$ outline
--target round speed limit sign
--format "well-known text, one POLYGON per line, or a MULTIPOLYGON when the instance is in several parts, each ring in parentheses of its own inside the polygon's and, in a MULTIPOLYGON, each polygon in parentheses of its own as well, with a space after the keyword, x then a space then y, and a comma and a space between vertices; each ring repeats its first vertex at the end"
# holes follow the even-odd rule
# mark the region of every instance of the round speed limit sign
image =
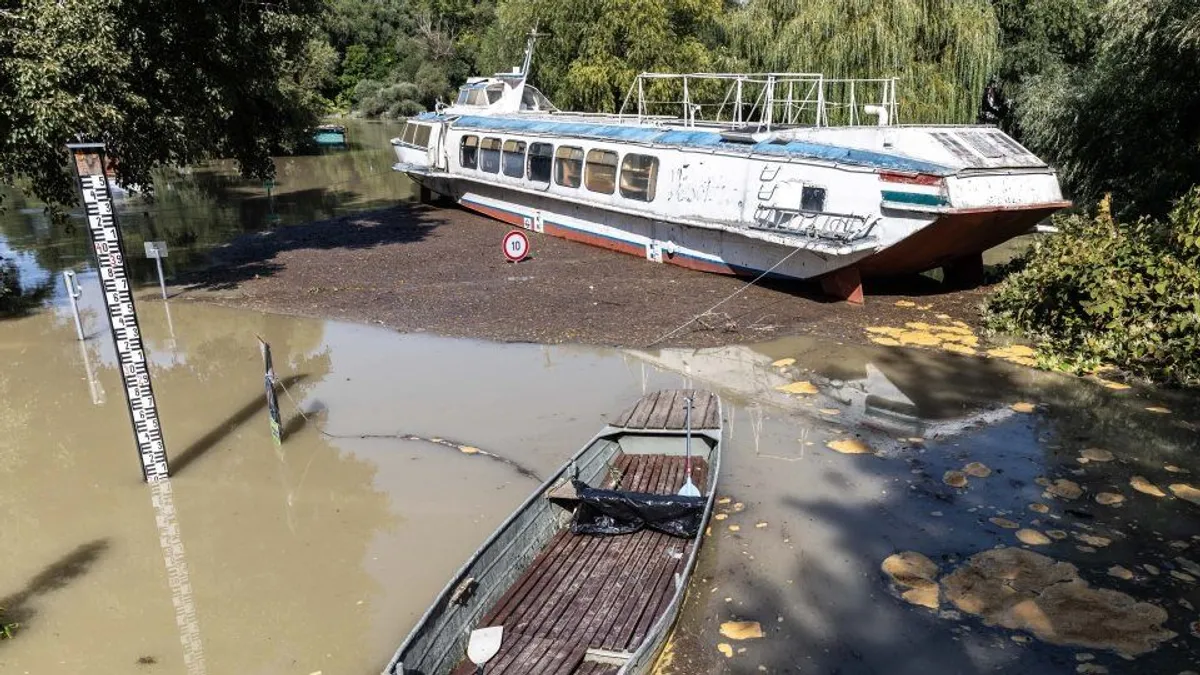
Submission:
POLYGON ((506 258, 511 262, 520 262, 529 256, 530 246, 528 239, 524 233, 520 231, 514 230, 506 234, 503 240, 503 251, 506 258))

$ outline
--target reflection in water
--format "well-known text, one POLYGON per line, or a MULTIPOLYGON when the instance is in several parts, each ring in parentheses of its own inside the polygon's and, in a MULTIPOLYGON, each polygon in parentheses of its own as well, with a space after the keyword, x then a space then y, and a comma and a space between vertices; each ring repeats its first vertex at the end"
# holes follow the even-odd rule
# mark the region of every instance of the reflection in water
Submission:
POLYGON ((206 671, 201 637, 185 555, 183 542, 176 514, 170 478, 150 483, 149 489, 169 586, 180 636, 184 665, 188 675, 203 675, 206 671))
MULTIPOLYGON (((393 204, 414 197, 412 182, 391 170, 392 154, 389 139, 397 134, 400 124, 351 120, 347 124, 351 138, 350 150, 275 159, 277 175, 272 185, 241 180, 233 161, 218 161, 183 169, 164 168, 155 172, 155 197, 152 202, 136 196, 118 203, 118 215, 129 255, 130 275, 137 285, 157 282, 154 261, 142 257, 143 241, 166 240, 171 255, 163 262, 169 279, 182 270, 204 264, 209 251, 239 234, 298 224, 393 204)), ((46 217, 40 204, 15 190, 1 187, 5 192, 5 210, 0 212, 0 256, 6 256, 5 247, 11 248, 22 268, 25 288, 35 288, 41 276, 92 264, 81 210, 61 223, 46 217)))

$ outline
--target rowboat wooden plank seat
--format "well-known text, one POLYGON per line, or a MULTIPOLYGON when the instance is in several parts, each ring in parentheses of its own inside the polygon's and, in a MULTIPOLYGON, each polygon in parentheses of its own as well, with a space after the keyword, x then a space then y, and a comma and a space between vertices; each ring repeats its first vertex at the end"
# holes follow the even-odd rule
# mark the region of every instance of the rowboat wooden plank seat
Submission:
POLYGON ((465 657, 469 634, 476 629, 502 625, 502 641, 485 666, 488 674, 559 675, 648 672, 678 612, 712 508, 720 459, 721 427, 720 399, 707 391, 675 390, 650 393, 613 420, 516 510, 454 576, 389 662, 385 675, 470 675, 477 667, 465 657), (680 496, 689 477, 702 496, 680 496))

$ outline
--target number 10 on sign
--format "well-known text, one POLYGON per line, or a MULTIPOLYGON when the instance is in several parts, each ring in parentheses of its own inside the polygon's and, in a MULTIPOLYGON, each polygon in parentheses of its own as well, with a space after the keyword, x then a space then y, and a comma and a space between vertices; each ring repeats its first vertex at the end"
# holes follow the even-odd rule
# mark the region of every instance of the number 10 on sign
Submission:
POLYGON ((503 252, 508 261, 513 262, 520 262, 529 256, 530 246, 528 239, 524 233, 517 230, 513 230, 506 234, 503 241, 503 252))

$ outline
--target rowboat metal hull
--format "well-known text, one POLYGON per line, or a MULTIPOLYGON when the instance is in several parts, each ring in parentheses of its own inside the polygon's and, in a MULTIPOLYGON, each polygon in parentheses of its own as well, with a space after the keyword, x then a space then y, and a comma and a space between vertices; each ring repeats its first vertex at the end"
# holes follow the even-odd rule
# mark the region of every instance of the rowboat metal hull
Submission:
POLYGON ((602 673, 639 674, 649 672, 678 614, 713 507, 720 464, 722 421, 719 398, 707 392, 668 391, 651 393, 604 428, 522 504, 457 571, 390 660, 384 675, 439 675, 474 671, 464 660, 469 632, 492 625, 504 625, 504 645, 486 671, 491 674, 537 672, 591 675, 602 673), (605 536, 571 533, 570 488, 572 476, 591 486, 675 494, 683 482, 685 440, 683 400, 690 393, 696 402, 692 434, 693 474, 703 494, 703 513, 695 538, 677 538, 645 529, 635 533, 605 536))

